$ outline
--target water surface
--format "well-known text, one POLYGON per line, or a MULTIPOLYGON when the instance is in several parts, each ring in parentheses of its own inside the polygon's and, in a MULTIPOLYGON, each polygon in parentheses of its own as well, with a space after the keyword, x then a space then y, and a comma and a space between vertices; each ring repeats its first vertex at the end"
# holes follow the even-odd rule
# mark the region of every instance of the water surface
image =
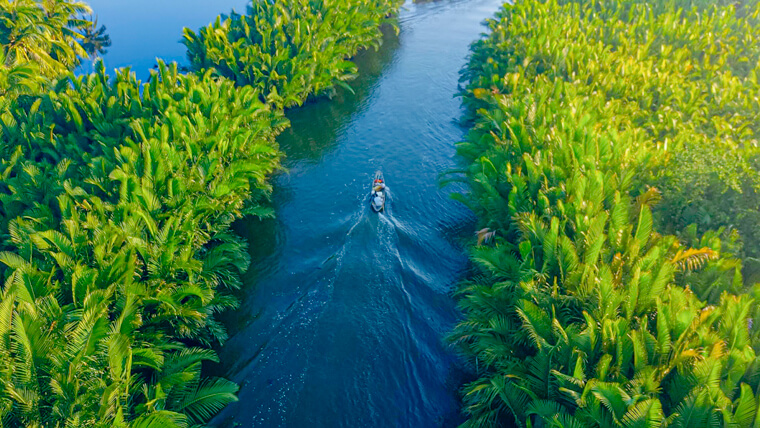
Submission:
MULTIPOLYGON (((196 30, 212 22, 221 13, 227 14, 233 9, 240 13, 244 13, 249 0, 85 0, 91 7, 100 24, 105 24, 112 43, 103 58, 107 70, 130 66, 140 79, 146 79, 148 72, 156 63, 156 58, 161 58, 168 62, 175 61, 186 65, 186 48, 181 42, 184 26, 196 30)), ((92 71, 89 63, 82 66, 83 71, 92 71)))
POLYGON ((229 405, 215 421, 218 425, 306 427, 439 426, 460 423, 457 392, 463 377, 456 355, 442 340, 458 317, 452 293, 468 264, 456 237, 472 231, 470 213, 447 196, 454 188, 439 189, 438 174, 454 167, 454 143, 461 140, 465 131, 456 124, 462 112, 457 93, 458 73, 465 64, 469 45, 483 30, 482 21, 493 14, 501 2, 493 0, 474 0, 408 5, 400 16, 400 35, 388 35, 381 51, 362 54, 358 59, 363 77, 353 83, 355 95, 343 93, 331 100, 321 100, 289 112, 293 127, 279 138, 288 171, 274 178, 277 221, 251 220, 237 225, 237 230, 258 247, 251 249, 256 262, 246 277, 247 286, 241 309, 228 316, 232 337, 220 352, 226 375, 240 384, 239 402, 229 405), (371 213, 367 199, 372 176, 377 169, 383 171, 392 196, 386 214, 371 213))

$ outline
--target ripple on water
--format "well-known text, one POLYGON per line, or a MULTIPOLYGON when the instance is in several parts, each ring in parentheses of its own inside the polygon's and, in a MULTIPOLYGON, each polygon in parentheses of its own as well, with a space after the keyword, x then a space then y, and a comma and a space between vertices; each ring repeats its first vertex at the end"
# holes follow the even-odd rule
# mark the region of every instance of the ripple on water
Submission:
MULTIPOLYGON (((234 421, 246 426, 438 426, 458 423, 457 387, 463 378, 454 353, 441 339, 458 317, 451 294, 468 263, 454 235, 471 227, 471 213, 448 197, 453 188, 439 189, 438 174, 454 167, 454 143, 462 139, 465 131, 455 124, 463 111, 456 97, 459 72, 465 63, 469 45, 484 30, 480 23, 500 6, 500 0, 461 0, 409 6, 401 15, 401 35, 387 37, 383 50, 359 55, 359 68, 371 70, 355 82, 355 95, 341 94, 331 101, 319 101, 289 112, 293 128, 280 137, 288 172, 277 178, 274 202, 278 218, 270 256, 256 257, 253 270, 266 272, 247 285, 244 303, 231 323, 234 334, 220 353, 229 376, 241 383, 240 402, 227 407, 215 422, 224 427, 234 421), (370 213, 367 200, 372 174, 381 168, 391 190, 386 214, 370 213)), ((247 234, 255 243, 258 235, 247 234)))

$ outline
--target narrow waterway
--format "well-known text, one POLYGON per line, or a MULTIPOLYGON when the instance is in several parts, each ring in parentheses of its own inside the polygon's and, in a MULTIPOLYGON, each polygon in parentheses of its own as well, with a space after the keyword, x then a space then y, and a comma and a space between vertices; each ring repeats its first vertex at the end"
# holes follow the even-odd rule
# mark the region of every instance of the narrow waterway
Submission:
POLYGON ((227 375, 240 384, 239 402, 228 406, 214 422, 221 426, 290 426, 294 427, 449 426, 459 422, 457 390, 463 378, 453 351, 442 341, 457 317, 452 293, 466 266, 466 257, 455 241, 472 226, 468 211, 448 197, 455 188, 439 189, 438 174, 454 167, 454 143, 462 139, 464 130, 456 124, 463 111, 456 95, 459 72, 465 64, 469 45, 483 30, 482 21, 493 14, 501 2, 497 0, 471 0, 408 4, 400 16, 400 35, 388 35, 381 50, 360 55, 361 78, 353 83, 355 94, 343 93, 331 100, 321 100, 289 113, 293 127, 279 138, 288 171, 275 178, 274 203, 278 219, 266 222, 255 220, 238 224, 237 230, 258 247, 251 249, 254 260, 240 311, 228 316, 232 336, 220 354, 227 375), (382 169, 392 196, 386 214, 376 215, 369 210, 367 200, 372 174, 382 169))
MULTIPOLYGON (((408 427, 451 426, 460 422, 457 391, 464 375, 452 350, 442 340, 458 317, 452 294, 466 267, 466 256, 457 242, 473 228, 469 212, 448 197, 459 188, 438 188, 439 174, 454 167, 454 145, 465 133, 457 124, 463 110, 456 95, 459 72, 466 62, 469 45, 484 29, 480 23, 495 12, 502 0, 441 0, 419 4, 408 2, 400 16, 400 35, 388 34, 380 51, 359 54, 360 78, 352 83, 354 93, 341 92, 331 100, 323 99, 288 113, 293 126, 279 138, 287 171, 274 178, 276 220, 238 222, 235 229, 250 241, 253 263, 245 279, 241 308, 224 316, 232 337, 220 351, 221 365, 214 370, 240 383, 239 402, 229 406, 213 421, 217 426, 262 427, 408 427), (378 168, 384 172, 391 196, 386 214, 371 214, 367 201, 371 177, 378 168)), ((185 48, 180 43, 183 25, 196 29, 233 8, 243 12, 247 0, 177 0, 121 2, 90 0, 92 7, 114 42, 104 59, 108 69, 130 65, 143 80, 157 57, 184 62, 185 48)))

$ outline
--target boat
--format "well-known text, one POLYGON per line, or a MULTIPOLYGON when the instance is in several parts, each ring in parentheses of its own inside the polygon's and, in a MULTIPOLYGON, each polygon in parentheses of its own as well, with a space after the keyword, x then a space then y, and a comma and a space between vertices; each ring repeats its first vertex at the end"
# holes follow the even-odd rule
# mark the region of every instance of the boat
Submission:
POLYGON ((381 171, 377 171, 372 182, 370 202, 371 208, 373 211, 378 213, 384 211, 387 190, 386 189, 385 182, 381 171))

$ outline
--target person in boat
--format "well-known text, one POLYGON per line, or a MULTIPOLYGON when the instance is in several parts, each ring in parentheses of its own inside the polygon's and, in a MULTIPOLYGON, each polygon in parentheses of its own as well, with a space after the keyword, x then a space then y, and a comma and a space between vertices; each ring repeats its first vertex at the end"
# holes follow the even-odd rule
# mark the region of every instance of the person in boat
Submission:
POLYGON ((373 192, 376 193, 384 191, 386 187, 382 180, 383 179, 376 179, 374 183, 373 192))
POLYGON ((384 205, 384 197, 383 193, 386 189, 386 186, 382 179, 377 179, 374 183, 371 197, 374 205, 379 207, 384 205))

